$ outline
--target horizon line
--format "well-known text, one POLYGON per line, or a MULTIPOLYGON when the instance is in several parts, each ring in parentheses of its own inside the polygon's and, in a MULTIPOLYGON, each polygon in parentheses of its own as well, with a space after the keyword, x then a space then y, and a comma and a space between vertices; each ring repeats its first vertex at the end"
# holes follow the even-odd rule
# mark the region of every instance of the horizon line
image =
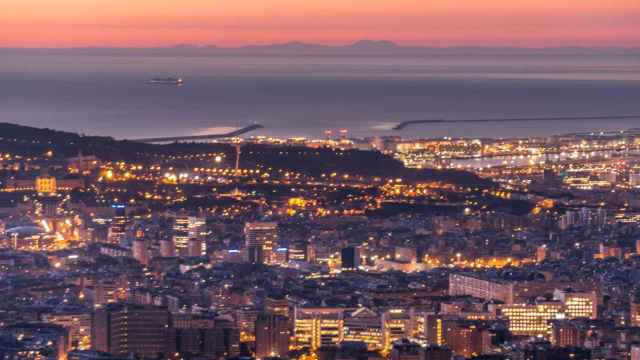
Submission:
POLYGON ((162 49, 189 48, 205 50, 245 50, 253 48, 263 48, 287 46, 313 46, 328 49, 351 49, 355 48, 370 49, 374 47, 378 49, 430 49, 434 50, 461 49, 493 49, 516 50, 557 50, 561 49, 590 50, 606 49, 631 50, 640 50, 640 44, 636 45, 577 45, 573 44, 546 46, 499 45, 477 44, 451 45, 409 44, 405 44, 389 40, 375 40, 364 38, 358 40, 337 44, 293 40, 282 42, 256 43, 248 43, 240 45, 218 45, 214 43, 205 44, 191 43, 169 43, 161 45, 106 45, 98 44, 74 46, 22 46, 0 45, 0 49, 7 50, 77 50, 100 49, 138 49, 142 50, 149 49, 162 49))

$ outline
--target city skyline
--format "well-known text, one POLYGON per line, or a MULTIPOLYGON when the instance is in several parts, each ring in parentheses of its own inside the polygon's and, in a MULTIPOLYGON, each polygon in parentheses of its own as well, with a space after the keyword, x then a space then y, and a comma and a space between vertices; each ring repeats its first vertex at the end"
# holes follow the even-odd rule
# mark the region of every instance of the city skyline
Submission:
POLYGON ((0 12, 0 326, 0 359, 94 360, 640 360, 640 0, 462 0, 305 0, 84 0, 7 0, 0 12))
POLYGON ((640 45, 635 24, 640 23, 640 7, 636 1, 622 0, 610 4, 592 0, 584 1, 539 2, 524 0, 508 4, 495 0, 478 3, 452 3, 440 0, 428 3, 412 0, 393 1, 381 0, 367 2, 365 6, 333 0, 300 3, 288 0, 263 2, 255 1, 234 2, 227 0, 215 3, 199 0, 189 0, 182 3, 139 1, 133 6, 123 1, 99 1, 88 3, 72 0, 59 1, 55 7, 45 7, 34 0, 12 3, 0 17, 5 29, 0 39, 0 47, 163 46, 185 43, 228 46, 260 45, 296 41, 334 45, 345 45, 365 38, 382 39, 415 46, 512 46, 517 47, 600 46, 615 46, 634 47, 640 45))

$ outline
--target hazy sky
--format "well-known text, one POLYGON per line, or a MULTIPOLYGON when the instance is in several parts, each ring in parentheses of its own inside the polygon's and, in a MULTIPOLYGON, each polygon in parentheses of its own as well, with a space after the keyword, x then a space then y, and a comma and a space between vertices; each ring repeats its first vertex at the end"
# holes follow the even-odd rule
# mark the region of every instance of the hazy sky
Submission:
POLYGON ((447 46, 453 45, 576 46, 640 46, 640 0, 153 0, 3 0, 0 15, 0 46, 49 47, 88 46, 147 46, 183 43, 212 44, 231 46, 292 41, 344 44, 363 38, 392 40, 404 44, 447 46))

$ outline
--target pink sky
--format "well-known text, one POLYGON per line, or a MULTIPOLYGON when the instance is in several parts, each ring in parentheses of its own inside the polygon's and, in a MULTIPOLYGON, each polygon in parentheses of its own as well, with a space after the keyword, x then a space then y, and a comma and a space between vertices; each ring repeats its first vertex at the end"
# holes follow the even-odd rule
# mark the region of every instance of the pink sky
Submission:
POLYGON ((103 0, 6 0, 0 13, 0 46, 39 47, 96 46, 152 46, 185 43, 233 46, 293 41, 300 41, 333 44, 346 44, 363 38, 391 40, 403 44, 443 46, 473 45, 548 46, 640 46, 640 0, 379 0, 103 0))

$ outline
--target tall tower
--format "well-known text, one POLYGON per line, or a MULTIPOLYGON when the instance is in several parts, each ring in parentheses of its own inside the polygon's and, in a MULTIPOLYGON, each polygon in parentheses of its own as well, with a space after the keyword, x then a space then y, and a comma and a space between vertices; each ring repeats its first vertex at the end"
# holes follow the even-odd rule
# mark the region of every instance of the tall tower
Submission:
POLYGON ((289 350, 289 340, 290 336, 289 325, 289 321, 287 317, 281 315, 267 314, 260 314, 257 318, 255 326, 256 348, 256 357, 261 358, 278 356, 281 357, 287 357, 289 350))
POLYGON ((245 234, 245 241, 249 262, 259 264, 267 264, 271 263, 272 259, 273 248, 277 241, 277 223, 273 222, 249 222, 245 224, 244 232, 245 234))
POLYGON ((196 216, 191 215, 185 212, 181 212, 174 218, 173 225, 173 242, 179 255, 188 255, 188 246, 190 239, 199 239, 206 225, 206 219, 196 216))
POLYGON ((235 143, 236 154, 235 169, 235 174, 238 175, 240 170, 240 163, 241 147, 242 143, 239 141, 235 143))

